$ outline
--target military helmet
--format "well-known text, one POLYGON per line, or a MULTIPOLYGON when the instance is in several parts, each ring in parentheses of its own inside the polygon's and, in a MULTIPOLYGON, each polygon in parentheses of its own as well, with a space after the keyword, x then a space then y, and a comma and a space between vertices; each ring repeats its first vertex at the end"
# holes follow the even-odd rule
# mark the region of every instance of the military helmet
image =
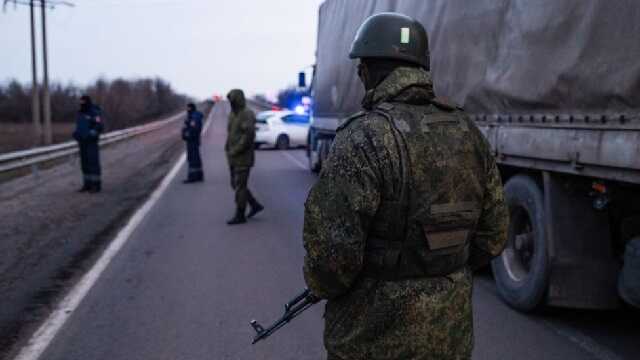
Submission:
POLYGON ((381 13, 369 17, 360 27, 353 42, 350 54, 350 59, 363 58, 382 58, 402 60, 420 65, 428 70, 430 66, 428 38, 427 32, 422 24, 408 16, 397 13, 381 13))

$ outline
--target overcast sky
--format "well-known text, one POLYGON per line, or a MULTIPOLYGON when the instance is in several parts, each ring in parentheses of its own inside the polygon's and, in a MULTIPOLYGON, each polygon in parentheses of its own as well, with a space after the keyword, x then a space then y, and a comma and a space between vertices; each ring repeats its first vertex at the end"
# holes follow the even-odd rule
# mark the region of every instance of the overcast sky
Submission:
MULTIPOLYGON (((225 94, 230 88, 241 87, 249 93, 274 93, 279 89, 296 82, 298 71, 314 62, 318 9, 323 0, 72 0, 77 5, 72 8, 61 6, 47 13, 50 56, 50 78, 55 81, 84 85, 101 76, 108 78, 160 76, 171 82, 176 90, 201 98, 208 97, 215 93, 225 94)), ((5 13, 0 13, 0 82, 15 78, 23 82, 30 82, 29 7, 8 5, 5 13)))

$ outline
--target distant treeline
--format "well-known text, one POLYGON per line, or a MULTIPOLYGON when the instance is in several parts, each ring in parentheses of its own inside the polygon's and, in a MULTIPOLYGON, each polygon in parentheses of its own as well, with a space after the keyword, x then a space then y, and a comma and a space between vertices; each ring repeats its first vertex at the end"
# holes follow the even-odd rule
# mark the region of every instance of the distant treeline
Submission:
MULTIPOLYGON (((183 108, 188 101, 186 96, 176 93, 168 82, 158 78, 146 78, 132 80, 122 79, 108 80, 100 79, 90 86, 83 88, 73 85, 53 84, 50 88, 52 119, 53 123, 74 122, 79 106, 79 97, 85 94, 90 95, 96 104, 102 108, 106 124, 109 130, 114 130, 134 126, 169 114, 183 108)), ((0 122, 31 122, 31 87, 23 85, 16 81, 11 81, 5 84, 0 84, 0 122)))

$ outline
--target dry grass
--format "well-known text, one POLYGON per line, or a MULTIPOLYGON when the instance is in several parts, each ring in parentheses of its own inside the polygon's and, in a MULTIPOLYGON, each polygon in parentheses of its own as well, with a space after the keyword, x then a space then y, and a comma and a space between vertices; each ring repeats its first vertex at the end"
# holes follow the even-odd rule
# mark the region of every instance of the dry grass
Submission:
MULTIPOLYGON (((33 129, 31 124, 25 123, 10 123, 0 121, 0 154, 14 151, 27 149, 33 147, 34 143, 33 138, 33 129)), ((53 133, 54 143, 58 143, 72 140, 72 135, 74 128, 74 123, 53 123, 53 133)))

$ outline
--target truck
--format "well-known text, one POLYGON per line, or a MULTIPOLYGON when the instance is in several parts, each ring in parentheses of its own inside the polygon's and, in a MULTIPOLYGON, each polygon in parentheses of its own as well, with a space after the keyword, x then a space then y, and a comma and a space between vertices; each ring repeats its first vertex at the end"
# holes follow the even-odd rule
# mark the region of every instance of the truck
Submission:
POLYGON ((317 173, 326 159, 340 121, 359 110, 364 91, 357 76, 356 62, 348 59, 350 45, 360 24, 371 15, 383 12, 397 12, 411 16, 422 23, 429 33, 431 69, 436 95, 462 107, 486 137, 500 169, 510 216, 507 245, 501 255, 491 263, 498 294, 507 304, 521 311, 531 311, 542 305, 590 309, 618 308, 626 301, 635 304, 622 290, 631 283, 638 295, 637 253, 630 244, 640 244, 640 21, 640 2, 633 0, 539 0, 473 0, 326 0, 320 6, 316 60, 311 90, 313 99, 312 120, 308 140, 309 169, 317 173), (624 282, 621 276, 635 260, 635 276, 624 282))

